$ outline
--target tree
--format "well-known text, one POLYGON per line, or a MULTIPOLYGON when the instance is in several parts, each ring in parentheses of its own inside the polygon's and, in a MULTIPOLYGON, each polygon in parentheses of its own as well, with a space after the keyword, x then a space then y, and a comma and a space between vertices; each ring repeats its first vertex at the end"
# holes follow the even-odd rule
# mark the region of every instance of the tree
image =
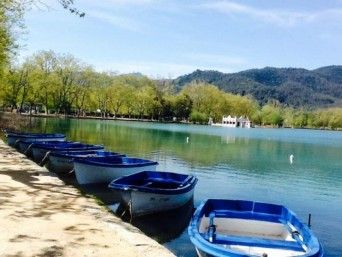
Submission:
POLYGON ((130 94, 130 91, 126 84, 122 83, 122 81, 117 79, 114 79, 112 83, 108 88, 110 97, 109 98, 110 105, 112 112, 113 110, 114 118, 118 115, 122 108, 126 100, 128 94, 130 94))
POLYGON ((18 32, 23 26, 22 19, 24 11, 24 4, 22 1, 12 0, 1 0, 0 3, 0 78, 3 76, 5 67, 9 64, 10 60, 14 55, 18 46, 15 41, 17 34, 15 33, 16 29, 18 32))
POLYGON ((262 124, 265 125, 274 125, 281 126, 283 123, 283 119, 281 115, 281 111, 280 108, 270 104, 266 104, 268 105, 263 106, 261 110, 262 124))
POLYGON ((215 86, 209 84, 201 83, 192 83, 185 87, 181 92, 189 96, 193 104, 193 109, 198 112, 203 113, 208 117, 212 117, 217 118, 220 114, 220 109, 222 97, 222 92, 215 86))
POLYGON ((73 102, 76 109, 76 114, 79 118, 80 115, 85 116, 85 110, 86 108, 90 108, 91 104, 91 99, 92 87, 94 87, 94 81, 95 73, 92 68, 87 66, 82 70, 77 73, 75 81, 75 85, 74 100, 73 102))
POLYGON ((74 57, 70 55, 66 55, 60 56, 58 58, 56 73, 58 80, 57 88, 52 92, 52 96, 54 104, 55 110, 58 114, 61 110, 65 114, 71 110, 71 107, 75 98, 78 93, 76 90, 76 80, 81 70, 81 65, 79 61, 74 57))
MULTIPOLYGON (((17 0, 1 0, 0 3, 0 79, 3 77, 4 71, 9 64, 12 58, 15 56, 19 46, 17 42, 19 38, 24 27, 23 18, 25 11, 29 9, 34 5, 42 5, 46 6, 43 1, 37 0, 29 0, 25 1, 17 0)), ((78 10, 75 6, 74 0, 56 0, 63 8, 68 10, 72 13, 80 17, 84 17, 85 13, 78 10)))
MULTIPOLYGON (((11 111, 18 108, 18 106, 20 98, 20 94, 21 94, 23 90, 26 97, 27 90, 24 89, 27 87, 28 81, 27 79, 28 75, 27 70, 21 69, 10 69, 8 73, 8 82, 7 87, 5 90, 5 102, 11 107, 11 111)), ((24 98, 23 96, 22 99, 24 98)))
POLYGON ((58 0, 58 1, 63 7, 63 8, 68 10, 72 13, 82 18, 85 16, 85 13, 81 11, 75 7, 74 0, 58 0))
POLYGON ((135 99, 134 108, 135 112, 139 117, 140 119, 144 118, 144 115, 151 115, 154 106, 155 96, 155 92, 151 86, 144 86, 136 91, 135 94, 135 99))
POLYGON ((97 85, 93 89, 93 97, 96 101, 96 107, 99 111, 100 109, 101 117, 104 117, 103 118, 107 117, 109 110, 110 95, 109 86, 111 85, 112 81, 112 80, 111 76, 105 73, 98 73, 95 78, 94 85, 97 85))
POLYGON ((191 99, 188 95, 180 93, 182 94, 180 94, 176 96, 175 97, 173 105, 174 114, 177 119, 177 120, 181 120, 188 119, 192 110, 193 103, 191 99))
POLYGON ((208 124, 208 121, 209 117, 205 114, 197 111, 193 111, 190 115, 190 121, 192 121, 194 123, 204 124, 208 124))
POLYGON ((37 103, 41 103, 43 106, 46 114, 48 114, 50 108, 52 108, 53 103, 52 96, 58 86, 58 79, 56 75, 58 64, 58 55, 51 51, 40 51, 27 61, 30 62, 33 67, 33 73, 34 73, 32 77, 34 85, 37 91, 37 100, 36 98, 37 103))

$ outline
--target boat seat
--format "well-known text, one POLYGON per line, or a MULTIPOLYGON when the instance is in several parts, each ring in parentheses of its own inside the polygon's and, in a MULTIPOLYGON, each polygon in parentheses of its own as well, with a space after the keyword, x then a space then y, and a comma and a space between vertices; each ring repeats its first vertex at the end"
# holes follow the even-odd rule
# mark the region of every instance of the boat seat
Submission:
MULTIPOLYGON (((296 251, 300 251, 305 252, 302 246, 298 242, 294 241, 286 241, 280 240, 266 239, 250 237, 234 236, 225 235, 216 233, 214 239, 212 243, 216 244, 229 245, 237 245, 250 246, 268 248, 276 248, 296 251)), ((202 236, 208 240, 208 235, 206 234, 202 234, 202 236)))
POLYGON ((148 181, 162 183, 171 183, 175 184, 178 183, 179 185, 179 182, 175 180, 171 179, 157 178, 152 178, 148 179, 148 181))
POLYGON ((173 181, 151 180, 139 186, 143 187, 154 188, 158 188, 173 189, 178 188, 178 183, 176 183, 172 180, 173 181))
POLYGON ((280 219, 279 215, 270 214, 262 213, 258 213, 250 211, 243 211, 223 210, 214 210, 216 211, 212 211, 209 215, 210 218, 212 215, 214 219, 214 217, 221 218, 230 218, 249 219, 253 219, 263 221, 273 222, 278 223, 282 223, 280 219))
POLYGON ((238 217, 236 218, 241 218, 241 215, 237 216, 238 211, 229 211, 225 210, 223 211, 220 210, 216 211, 212 211, 209 215, 209 224, 207 233, 201 233, 202 236, 208 241, 215 244, 237 245, 252 246, 256 247, 273 248, 277 248, 297 251, 301 251, 305 252, 302 246, 302 244, 296 241, 291 241, 268 239, 259 238, 244 236, 233 236, 221 234, 216 233, 216 227, 214 224, 214 217, 220 217, 224 218, 227 217, 231 218, 234 214, 238 217))

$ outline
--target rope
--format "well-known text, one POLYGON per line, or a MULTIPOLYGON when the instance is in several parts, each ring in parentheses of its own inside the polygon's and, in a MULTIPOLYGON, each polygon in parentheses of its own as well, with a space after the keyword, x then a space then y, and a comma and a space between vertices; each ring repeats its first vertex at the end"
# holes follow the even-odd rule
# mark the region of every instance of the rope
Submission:
POLYGON ((52 151, 48 151, 42 160, 39 164, 40 166, 44 166, 48 159, 49 155, 51 152, 52 151))
POLYGON ((132 223, 133 216, 132 211, 132 190, 130 193, 130 200, 128 204, 130 216, 130 223, 132 223))
POLYGON ((76 171, 75 170, 74 168, 68 172, 67 175, 71 175, 72 174, 76 171))
POLYGON ((28 153, 31 149, 34 144, 35 143, 31 143, 24 152, 25 155, 28 155, 28 153))
POLYGON ((20 140, 21 139, 17 139, 14 144, 13 147, 16 147, 18 144, 20 140))

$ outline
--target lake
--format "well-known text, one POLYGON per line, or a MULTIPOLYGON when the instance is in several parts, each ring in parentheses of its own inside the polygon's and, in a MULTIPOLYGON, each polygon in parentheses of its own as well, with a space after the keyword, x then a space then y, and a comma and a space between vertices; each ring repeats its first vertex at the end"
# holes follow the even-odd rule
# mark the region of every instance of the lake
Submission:
MULTIPOLYGON (((242 199, 275 203, 285 205, 294 211, 302 221, 307 222, 309 212, 312 214, 312 229, 323 244, 327 257, 342 257, 342 132, 330 131, 286 129, 251 129, 227 128, 193 125, 150 123, 142 122, 60 119, 47 119, 39 118, 32 129, 36 131, 65 133, 72 140, 104 145, 107 149, 133 156, 148 158, 159 162, 158 170, 163 170, 195 174, 199 180, 195 193, 194 206, 198 205, 203 199, 212 198, 242 199), (292 164, 288 161, 291 154, 295 157, 292 164)), ((188 238, 186 228, 192 213, 192 205, 175 213, 158 216, 160 228, 152 227, 154 219, 137 221, 136 225, 149 235, 157 239, 178 256, 196 256, 195 250, 188 238)))

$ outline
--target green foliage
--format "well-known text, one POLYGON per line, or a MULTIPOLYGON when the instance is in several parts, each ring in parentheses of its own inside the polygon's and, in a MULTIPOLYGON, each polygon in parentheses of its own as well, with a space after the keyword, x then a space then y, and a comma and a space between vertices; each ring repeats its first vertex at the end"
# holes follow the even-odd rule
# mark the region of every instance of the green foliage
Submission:
POLYGON ((270 101, 262 107, 251 95, 243 96, 224 92, 213 85, 201 82, 193 82, 186 86, 178 93, 166 82, 155 81, 141 75, 118 75, 113 73, 95 72, 93 68, 70 55, 57 54, 51 51, 42 51, 30 57, 19 67, 12 67, 6 70, 5 75, 2 79, 3 90, 0 91, 0 104, 5 108, 12 111, 15 109, 32 113, 43 112, 48 113, 73 115, 77 117, 91 115, 103 117, 122 117, 168 121, 174 120, 183 121, 190 121, 199 124, 207 124, 210 118, 217 122, 221 122, 222 116, 228 115, 248 117, 255 125, 274 126, 282 126, 299 128, 312 127, 338 129, 342 127, 342 108, 319 109, 314 111, 302 108, 298 109, 283 106, 279 101, 270 101))
POLYGON ((261 117, 262 125, 271 125, 282 126, 283 122, 283 119, 281 113, 281 109, 278 107, 270 104, 266 104, 268 105, 263 106, 261 110, 261 117))
POLYGON ((187 119, 190 115, 193 105, 193 103, 191 99, 188 95, 184 94, 177 94, 179 95, 175 96, 173 104, 174 115, 178 120, 182 120, 187 119))
POLYGON ((24 1, 10 0, 1 0, 0 3, 0 80, 2 77, 5 69, 10 62, 11 57, 13 57, 18 47, 16 43, 16 38, 23 26, 22 20, 25 7, 24 1))
POLYGON ((311 70, 292 68, 276 68, 268 67, 261 69, 255 69, 234 73, 223 73, 216 71, 205 71, 197 70, 190 74, 179 77, 173 81, 176 88, 180 90, 193 81, 205 83, 209 83, 216 86, 223 91, 241 95, 241 96, 250 95, 262 105, 267 104, 270 100, 274 99, 285 105, 295 107, 324 107, 330 105, 340 104, 342 97, 342 66, 329 66, 320 68, 316 70, 311 70))
MULTIPOLYGON (((29 9, 33 6, 39 6, 46 7, 46 3, 42 3, 45 1, 35 0, 29 0, 25 1, 21 0, 1 0, 0 3, 0 83, 3 78, 4 72, 8 67, 15 57, 19 48, 18 40, 23 33, 24 26, 23 19, 25 11, 29 9)), ((80 17, 84 17, 85 13, 78 10, 75 6, 74 0, 56 0, 61 6, 69 11, 74 14, 80 17)))
POLYGON ((208 124, 208 121, 209 117, 204 113, 199 112, 197 111, 193 111, 192 113, 191 111, 190 117, 190 121, 197 124, 208 124))
POLYGON ((215 86, 208 84, 199 82, 201 83, 192 83, 184 87, 181 93, 187 96, 191 99, 193 111, 204 114, 207 117, 211 117, 214 121, 218 122, 222 120, 222 116, 229 114, 239 116, 244 116, 251 117, 258 108, 258 104, 252 98, 235 95, 221 91, 215 86))
POLYGON ((318 110, 314 113, 315 119, 313 123, 314 126, 320 128, 328 128, 333 129, 342 128, 342 108, 332 108, 328 109, 322 109, 318 110))

